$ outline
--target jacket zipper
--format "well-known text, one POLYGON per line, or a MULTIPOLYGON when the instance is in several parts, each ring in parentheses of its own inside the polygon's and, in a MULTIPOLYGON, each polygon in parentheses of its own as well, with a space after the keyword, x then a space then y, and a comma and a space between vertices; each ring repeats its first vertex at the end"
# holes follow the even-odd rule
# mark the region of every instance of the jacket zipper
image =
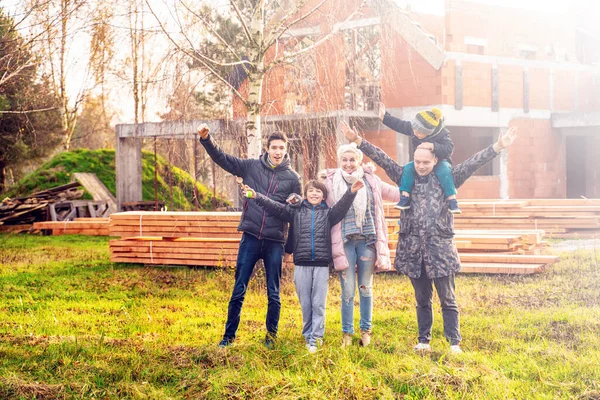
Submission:
MULTIPOLYGON (((261 226, 259 233, 258 239, 262 239, 262 233, 266 216, 266 212, 267 211, 263 210, 263 216, 261 226)), ((268 189, 266 195, 268 197, 275 174, 273 171, 271 178, 268 189)))
POLYGON ((315 261, 315 255, 314 236, 314 214, 315 206, 312 207, 311 224, 311 246, 312 256, 311 260, 315 261))

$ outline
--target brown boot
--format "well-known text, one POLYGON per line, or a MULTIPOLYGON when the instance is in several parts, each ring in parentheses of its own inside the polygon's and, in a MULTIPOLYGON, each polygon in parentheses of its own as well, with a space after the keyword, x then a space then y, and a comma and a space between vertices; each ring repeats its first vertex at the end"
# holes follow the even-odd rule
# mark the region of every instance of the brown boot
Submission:
POLYGON ((361 336, 360 345, 364 347, 368 347, 371 342, 371 330, 361 330, 361 336))
POLYGON ((343 333, 342 342, 341 348, 345 348, 351 346, 352 342, 352 335, 348 333, 343 333))

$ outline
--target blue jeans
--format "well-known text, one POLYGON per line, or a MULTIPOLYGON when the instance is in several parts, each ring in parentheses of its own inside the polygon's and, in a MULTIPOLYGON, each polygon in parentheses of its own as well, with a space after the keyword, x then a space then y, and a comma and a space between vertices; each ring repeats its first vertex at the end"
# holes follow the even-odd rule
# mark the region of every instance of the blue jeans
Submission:
POLYGON ((267 333, 273 336, 277 334, 281 306, 280 295, 280 282, 284 249, 283 243, 265 239, 259 239, 247 233, 243 233, 239 246, 236 267, 234 288, 229 302, 227 319, 224 338, 233 341, 239 325, 241 310, 251 275, 258 260, 263 259, 265 268, 268 302, 266 321, 267 333))
POLYGON ((342 332, 352 334, 354 333, 354 298, 356 290, 356 277, 358 274, 358 280, 360 304, 360 330, 370 330, 372 327, 372 312, 373 306, 372 299, 373 275, 376 259, 376 250, 371 246, 367 246, 365 239, 353 239, 344 244, 344 250, 349 263, 349 269, 339 272, 342 292, 341 310, 342 318, 342 332))
MULTIPOLYGON (((451 167, 450 163, 445 160, 439 160, 433 170, 438 179, 443 190, 445 198, 457 194, 451 167)), ((416 172, 412 161, 404 166, 401 179, 400 191, 411 193, 415 180, 415 176, 416 172)))

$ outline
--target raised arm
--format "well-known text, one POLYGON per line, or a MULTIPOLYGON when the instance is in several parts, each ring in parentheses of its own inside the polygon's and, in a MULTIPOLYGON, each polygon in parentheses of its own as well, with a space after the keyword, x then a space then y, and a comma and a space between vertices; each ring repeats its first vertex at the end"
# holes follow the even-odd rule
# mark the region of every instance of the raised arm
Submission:
POLYGON ((414 133, 411 122, 399 119, 386 112, 383 118, 383 124, 395 131, 408 136, 413 136, 414 133))
POLYGON ((400 183, 403 171, 403 166, 401 166, 391 158, 382 150, 376 146, 370 143, 366 140, 362 139, 361 143, 358 148, 366 155, 370 158, 378 165, 382 168, 393 182, 400 183))
POLYGON ((226 154, 216 143, 209 134, 208 128, 206 126, 202 126, 197 129, 200 136, 200 142, 214 162, 226 171, 236 176, 244 177, 246 172, 251 166, 253 160, 243 159, 226 154))
POLYGON ((262 207, 272 216, 283 221, 292 222, 295 208, 288 204, 283 204, 275 201, 259 193, 253 192, 254 193, 251 198, 255 199, 256 203, 262 207))
POLYGON ((399 184, 403 171, 403 167, 398 164, 379 148, 373 145, 358 135, 358 133, 354 130, 344 121, 341 121, 338 127, 348 141, 356 143, 361 151, 370 158, 378 165, 384 169, 389 177, 395 182, 399 184))
POLYGON ((494 144, 486 148, 475 154, 468 159, 452 168, 453 175, 456 188, 460 187, 468 178, 480 168, 497 156, 502 150, 511 146, 517 136, 517 131, 515 127, 511 127, 504 135, 500 134, 498 141, 494 144))
POLYGON ((395 131, 405 135, 412 136, 414 135, 411 122, 402 120, 398 118, 394 117, 386 111, 386 106, 382 103, 378 103, 376 108, 379 118, 383 124, 395 131))
POLYGON ((355 198, 358 191, 364 187, 364 184, 361 179, 352 185, 344 194, 342 197, 336 204, 332 206, 329 215, 329 219, 331 226, 332 226, 338 223, 344 218, 351 206, 355 198))

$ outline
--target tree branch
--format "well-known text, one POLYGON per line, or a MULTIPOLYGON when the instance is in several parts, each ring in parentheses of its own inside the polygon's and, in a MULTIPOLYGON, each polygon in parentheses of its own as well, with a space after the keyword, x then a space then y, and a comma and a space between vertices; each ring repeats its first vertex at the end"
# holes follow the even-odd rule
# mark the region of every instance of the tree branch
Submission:
POLYGON ((266 38, 266 44, 265 48, 269 48, 274 45, 277 40, 292 26, 306 19, 321 7, 327 0, 323 0, 318 4, 314 8, 304 15, 293 21, 290 24, 286 25, 286 22, 304 6, 309 0, 302 0, 296 7, 295 9, 289 12, 281 18, 279 23, 271 30, 271 34, 266 38))
POLYGON ((241 13, 234 0, 230 0, 230 2, 236 13, 244 31, 247 37, 250 42, 256 44, 254 45, 259 45, 256 41, 252 36, 249 28, 244 20, 243 16, 241 13))
POLYGON ((56 107, 51 107, 47 108, 30 110, 14 111, 0 111, 0 114, 26 114, 38 112, 43 112, 56 109, 59 107, 54 106, 56 107))
POLYGON ((326 35, 311 45, 294 53, 288 54, 279 59, 272 61, 264 70, 268 70, 280 64, 292 61, 295 58, 302 54, 314 49, 322 44, 328 40, 334 35, 338 33, 342 26, 353 18, 366 4, 367 0, 363 0, 357 9, 341 23, 337 24, 338 27, 333 29, 326 35))
MULTIPOLYGON (((182 47, 176 42, 165 28, 163 23, 160 20, 150 5, 149 5, 147 0, 146 0, 146 4, 147 4, 152 14, 155 18, 159 25, 162 31, 167 37, 172 44, 180 51, 189 56, 193 59, 196 60, 213 75, 219 80, 232 90, 237 97, 246 105, 246 101, 240 92, 216 71, 214 69, 211 65, 201 58, 197 57, 201 53, 197 53, 192 47, 192 51, 189 50, 182 47)), ((206 57, 204 58, 211 61, 217 66, 221 65, 219 63, 206 57)))
MULTIPOLYGON (((245 68, 247 73, 249 72, 246 68, 244 64, 249 64, 254 67, 253 63, 248 60, 243 60, 237 52, 231 46, 218 32, 215 28, 213 28, 203 16, 197 13, 192 10, 184 3, 182 3, 185 8, 193 15, 200 19, 213 35, 229 50, 232 55, 241 62, 236 63, 224 64, 220 64, 223 66, 228 66, 241 65, 245 68)), ((193 44, 191 42, 189 46, 193 48, 193 44)), ((187 40, 187 35, 184 35, 186 38, 187 40)))

